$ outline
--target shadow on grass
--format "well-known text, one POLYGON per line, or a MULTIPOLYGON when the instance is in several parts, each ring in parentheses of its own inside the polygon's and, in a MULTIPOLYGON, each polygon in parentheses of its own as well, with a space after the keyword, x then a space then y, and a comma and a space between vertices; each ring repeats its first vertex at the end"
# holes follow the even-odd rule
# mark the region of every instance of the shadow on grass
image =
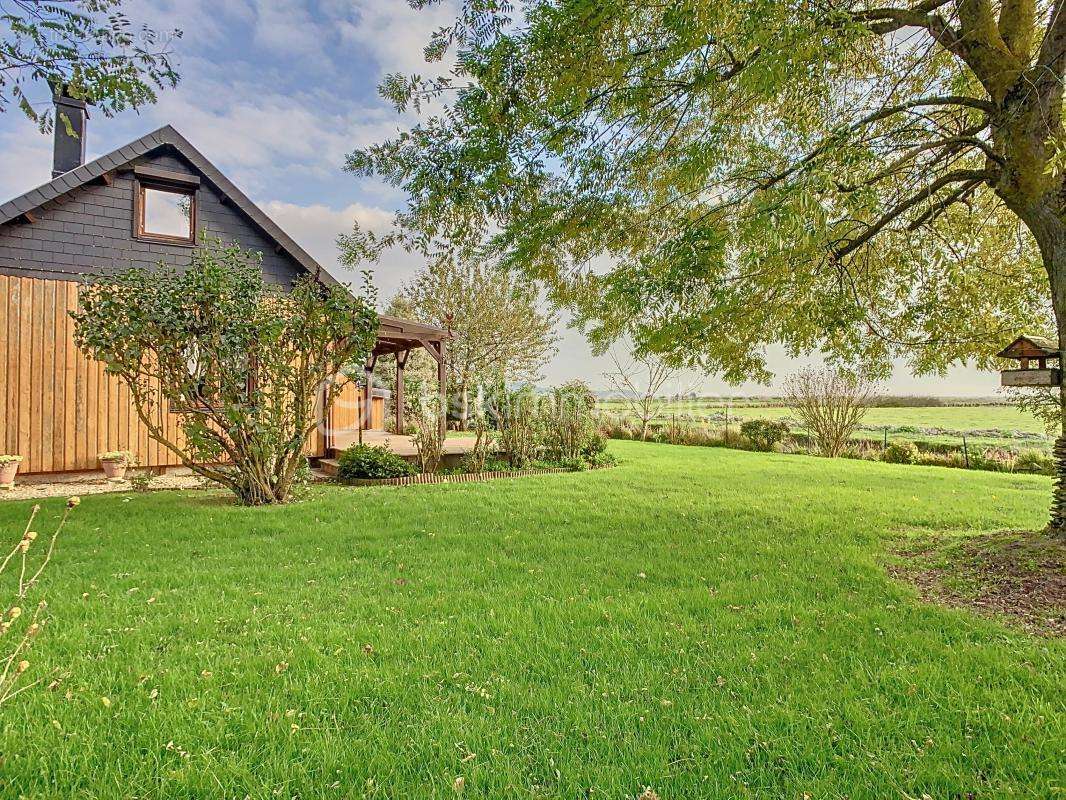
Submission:
POLYGON ((998 617, 1038 635, 1066 636, 1066 540, 1049 536, 1044 531, 999 531, 985 534, 951 534, 909 540, 896 550, 896 559, 888 568, 891 574, 914 585, 925 601, 973 610, 986 615, 998 617))

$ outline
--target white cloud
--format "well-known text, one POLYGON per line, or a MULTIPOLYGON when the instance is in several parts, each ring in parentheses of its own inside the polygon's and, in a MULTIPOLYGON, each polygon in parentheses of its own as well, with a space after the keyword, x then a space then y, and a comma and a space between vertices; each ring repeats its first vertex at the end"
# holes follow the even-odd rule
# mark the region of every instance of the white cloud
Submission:
POLYGON ((5 202, 49 181, 51 177, 52 156, 53 150, 51 137, 41 135, 30 122, 25 120, 0 134, 0 152, 3 156, 0 160, 0 202, 5 202))
MULTIPOLYGON (((331 273, 340 280, 358 282, 358 274, 340 265, 336 240, 339 235, 350 231, 354 221, 358 221, 362 227, 380 232, 388 229, 393 213, 385 209, 356 203, 339 210, 318 204, 305 206, 279 201, 270 201, 260 204, 264 211, 288 234, 331 273)), ((367 265, 373 272, 380 298, 384 301, 396 293, 402 283, 411 278, 424 264, 422 258, 399 249, 393 249, 385 253, 377 265, 367 265)))
MULTIPOLYGON (((277 178, 339 177, 347 152, 394 135, 398 126, 396 114, 384 107, 362 107, 340 101, 320 87, 297 95, 264 90, 261 84, 229 79, 211 65, 195 59, 184 67, 186 76, 177 89, 162 94, 157 104, 143 112, 155 125, 172 124, 210 159, 223 166, 238 185, 256 193, 277 178)), ((132 135, 145 132, 141 121, 132 135)))
POLYGON ((400 0, 334 0, 327 8, 339 18, 338 29, 345 40, 359 46, 375 60, 383 73, 395 72, 420 74, 424 76, 439 74, 446 70, 445 64, 426 64, 423 51, 433 32, 452 23, 457 15, 454 2, 444 2, 416 10, 400 0))

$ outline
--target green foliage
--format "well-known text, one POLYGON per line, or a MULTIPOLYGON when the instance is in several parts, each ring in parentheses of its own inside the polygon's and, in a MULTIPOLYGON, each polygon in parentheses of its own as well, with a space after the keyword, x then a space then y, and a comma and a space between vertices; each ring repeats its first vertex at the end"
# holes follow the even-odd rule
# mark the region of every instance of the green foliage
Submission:
POLYGON ((1046 475, 1054 475, 1055 471, 1054 461, 1051 455, 1034 449, 1029 449, 1023 451, 1016 456, 1014 462, 1014 471, 1019 472, 1046 475))
POLYGON ((500 381, 494 394, 497 404, 496 415, 499 432, 499 449, 502 457, 512 469, 524 469, 539 457, 544 440, 544 429, 539 400, 532 387, 524 386, 515 390, 510 390, 500 381))
POLYGON ((338 478, 342 480, 365 479, 379 479, 400 477, 417 474, 417 470, 414 465, 392 451, 386 446, 373 446, 365 444, 358 444, 347 447, 339 456, 338 478))
POLYGON ((207 238, 193 253, 191 268, 180 272, 162 265, 153 270, 137 268, 94 280, 80 293, 78 310, 73 313, 76 343, 84 353, 102 362, 129 387, 135 410, 153 438, 175 453, 184 465, 230 489, 242 503, 261 504, 287 501, 302 465, 305 440, 320 422, 315 408, 325 392, 328 406, 341 389, 332 379, 348 362, 365 360, 376 338, 377 320, 370 288, 366 297, 355 297, 343 286, 326 287, 308 276, 298 279, 289 290, 263 283, 259 254, 207 238), (165 419, 175 415, 183 437, 174 437, 165 419))
POLYGON ((1049 436, 1058 436, 1064 432, 1063 397, 1058 388, 1046 387, 1034 387, 1032 388, 1013 388, 1009 390, 1009 396, 1012 402, 1023 412, 1031 415, 1037 419, 1049 436))
POLYGON ((171 44, 183 34, 179 29, 161 35, 147 25, 134 26, 121 10, 122 0, 60 0, 56 2, 35 1, 0 4, 0 113, 12 102, 43 131, 49 131, 54 123, 69 124, 53 118, 51 102, 43 111, 34 106, 38 99, 49 95, 50 87, 63 86, 71 97, 84 100, 108 117, 127 109, 135 109, 156 102, 156 90, 176 86, 178 78, 172 59, 171 44))
POLYGON ((470 473, 477 473, 485 471, 485 466, 490 454, 495 446, 495 440, 494 433, 490 426, 485 402, 480 397, 475 400, 472 418, 472 426, 475 439, 473 447, 463 458, 463 470, 470 473))
POLYGON ((912 442, 904 440, 898 440, 890 443, 882 452, 882 460, 888 463, 901 464, 914 464, 918 462, 919 458, 919 448, 912 442))
POLYGON ((597 430, 594 415, 596 400, 589 387, 583 381, 572 381, 553 389, 550 395, 542 400, 540 412, 543 416, 543 452, 545 458, 552 461, 567 462, 582 460, 596 445, 597 430))
POLYGON ((790 433, 787 424, 779 420, 759 419, 742 421, 741 428, 741 433, 752 445, 755 450, 769 452, 790 433))
MULTIPOLYGON (((1035 66, 1036 49, 1012 54, 998 35, 994 12, 963 14, 964 5, 892 3, 875 11, 867 4, 796 4, 740 0, 712 3, 532 3, 513 16, 510 6, 465 1, 428 49, 457 53, 456 74, 437 80, 390 75, 381 90, 399 109, 426 109, 415 126, 395 138, 351 153, 346 168, 403 187, 411 198, 390 236, 358 235, 360 257, 373 257, 396 242, 425 251, 472 251, 547 285, 555 299, 569 306, 600 348, 627 334, 638 349, 738 381, 767 377, 766 344, 783 344, 791 354, 819 350, 882 377, 901 354, 923 373, 972 357, 986 367, 1003 338, 1049 319, 1047 275, 1034 241, 998 193, 1024 183, 1040 190, 1042 164, 1016 164, 1012 158, 1042 158, 1044 137, 1061 135, 1059 116, 1003 99, 1018 96, 1038 105, 1040 93, 1026 88, 1034 71, 1061 83, 1062 64, 1035 66), (1012 146, 1023 126, 1008 122, 1026 114, 1049 120, 1024 146, 1012 146), (979 59, 944 40, 943 25, 986 55, 979 59), (996 178, 1001 174, 1036 173, 1031 182, 996 178), (589 271, 598 258, 610 267, 589 271), (908 44, 894 41, 906 29, 908 44)), ((998 23, 1034 40, 1052 18, 1047 4, 1031 16, 998 23)))

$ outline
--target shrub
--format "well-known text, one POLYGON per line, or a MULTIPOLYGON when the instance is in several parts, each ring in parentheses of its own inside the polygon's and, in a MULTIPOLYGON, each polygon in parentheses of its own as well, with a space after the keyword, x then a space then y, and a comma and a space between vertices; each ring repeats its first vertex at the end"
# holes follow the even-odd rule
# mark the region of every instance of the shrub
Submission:
POLYGON ((999 472, 1007 472, 1012 470, 1016 464, 1014 454, 1009 451, 997 448, 990 448, 979 454, 971 454, 969 460, 971 469, 999 472))
POLYGON ((425 473, 435 472, 439 466, 444 453, 445 431, 444 419, 446 420, 447 409, 442 407, 438 398, 422 397, 413 415, 414 427, 411 440, 416 449, 421 471, 425 473))
POLYGON ((918 447, 912 442, 905 440, 898 440, 890 443, 882 452, 882 460, 887 463, 904 464, 914 464, 918 462, 920 454, 918 447))
POLYGON ((1055 475, 1055 469, 1054 460, 1050 454, 1038 450, 1028 449, 1018 454, 1014 463, 1014 471, 1019 472, 1047 475, 1055 475))
POLYGON ((916 463, 926 466, 938 466, 956 468, 966 468, 966 463, 964 455, 960 452, 921 452, 916 463))
POLYGON ((479 473, 485 471, 485 465, 490 453, 494 447, 493 432, 490 427, 484 401, 479 397, 475 399, 472 418, 475 441, 473 447, 464 457, 462 461, 462 471, 469 473, 479 473))
POLYGON ((543 418, 544 457, 551 461, 568 462, 582 457, 591 440, 596 434, 596 424, 593 414, 595 398, 588 386, 581 381, 573 381, 552 390, 551 395, 542 401, 540 408, 543 418))
POLYGON ((788 435, 789 431, 787 424, 778 420, 762 419, 745 420, 741 425, 741 433, 751 444, 754 449, 763 452, 773 451, 776 445, 788 435))
POLYGON ((591 460, 605 453, 607 446, 607 438, 597 431, 589 437, 581 454, 588 459, 591 460))
POLYGON ((828 457, 836 457, 848 446, 852 437, 862 420, 871 401, 875 398, 873 385, 867 380, 840 370, 822 370, 806 369, 789 377, 785 383, 786 401, 793 413, 807 429, 823 454, 828 457))
POLYGON ((536 460, 542 447, 543 435, 543 426, 537 397, 531 387, 524 387, 514 391, 509 391, 501 385, 495 395, 501 400, 497 415, 497 421, 500 433, 499 438, 499 448, 502 456, 508 463, 511 469, 523 469, 536 460))
POLYGON ((114 275, 99 276, 81 290, 74 320, 74 341, 84 354, 99 361, 129 389, 132 407, 152 438, 170 450, 186 468, 229 489, 243 505, 287 503, 303 464, 306 439, 321 423, 319 408, 328 408, 344 385, 332 379, 349 363, 364 364, 374 344, 379 323, 371 286, 364 297, 356 297, 344 286, 325 286, 308 274, 284 288, 265 282, 259 253, 206 238, 190 254, 192 264, 185 269, 136 267, 114 275), (172 420, 182 435, 176 437, 168 420, 172 420))
POLYGON ((386 446, 375 446, 360 444, 351 446, 342 452, 339 458, 338 476, 341 480, 393 478, 416 474, 417 470, 412 464, 393 452, 386 446))

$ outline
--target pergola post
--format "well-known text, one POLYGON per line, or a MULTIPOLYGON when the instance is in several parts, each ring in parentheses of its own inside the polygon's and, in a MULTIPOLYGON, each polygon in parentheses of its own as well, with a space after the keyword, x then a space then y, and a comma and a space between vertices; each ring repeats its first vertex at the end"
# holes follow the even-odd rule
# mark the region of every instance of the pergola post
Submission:
POLYGON ((365 367, 365 381, 363 401, 360 417, 360 431, 371 428, 372 423, 372 402, 373 380, 373 370, 376 364, 377 356, 373 355, 368 363, 365 367))
POLYGON ((396 369, 395 392, 394 400, 396 405, 395 412, 395 430, 398 435, 403 435, 405 429, 404 412, 404 406, 405 402, 404 393, 404 383, 406 362, 410 353, 409 349, 396 354, 396 369))
POLYGON ((437 341, 438 353, 438 381, 441 413, 439 423, 440 436, 443 438, 446 434, 448 409, 447 398, 446 352, 446 345, 444 340, 437 341))

